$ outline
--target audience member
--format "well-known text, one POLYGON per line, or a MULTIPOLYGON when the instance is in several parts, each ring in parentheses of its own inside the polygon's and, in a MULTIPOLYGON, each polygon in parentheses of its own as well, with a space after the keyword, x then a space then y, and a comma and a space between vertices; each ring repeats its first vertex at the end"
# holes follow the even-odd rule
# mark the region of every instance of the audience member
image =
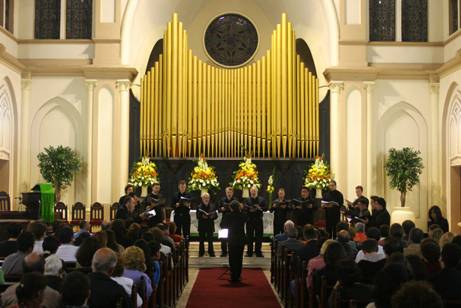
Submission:
POLYGON ((430 280, 433 278, 442 270, 440 262, 441 251, 439 246, 436 242, 431 239, 427 238, 421 242, 421 253, 427 269, 430 280))
POLYGON ((88 274, 90 281, 90 296, 88 302, 89 306, 93 308, 129 307, 130 305, 128 295, 121 286, 110 278, 117 262, 117 257, 113 250, 106 248, 102 248, 97 250, 93 257, 92 264, 92 273, 88 274))
POLYGON ((127 229, 126 228, 123 220, 119 219, 116 219, 112 221, 110 226, 111 230, 115 233, 115 237, 117 242, 118 243, 124 247, 128 247, 127 229))
POLYGON ((35 240, 34 235, 30 232, 26 231, 26 232, 21 233, 18 237, 17 241, 18 251, 6 257, 3 263, 2 268, 3 272, 6 277, 8 276, 21 275, 23 274, 23 264, 25 256, 32 252, 33 250, 35 240))
POLYGON ((151 233, 153 237, 149 239, 145 239, 148 243, 150 240, 154 240, 160 243, 161 247, 160 252, 166 256, 170 255, 172 252, 172 248, 165 243, 164 240, 164 236, 163 232, 160 228, 156 227, 155 227, 151 229, 151 233))
POLYGON ((443 303, 440 297, 431 287, 427 282, 415 281, 410 281, 403 284, 400 290, 397 291, 392 298, 392 308, 414 308, 418 307, 431 308, 443 308, 443 303))
POLYGON ((373 283, 374 279, 376 275, 384 266, 386 261, 385 259, 385 255, 378 252, 378 242, 374 239, 370 239, 363 242, 361 253, 362 251, 362 256, 358 259, 359 255, 355 260, 363 275, 362 278, 362 282, 369 283, 373 283))
POLYGON ((297 239, 298 237, 298 231, 295 226, 294 228, 291 228, 287 231, 288 239, 284 241, 279 242, 278 249, 278 254, 281 255, 282 253, 282 249, 284 248, 290 251, 295 251, 302 248, 303 247, 303 243, 297 239))
POLYGON ((58 236, 61 244, 58 248, 56 252, 56 254, 59 258, 65 262, 76 262, 76 253, 79 247, 73 245, 73 232, 71 228, 69 227, 63 227, 59 232, 58 236))
POLYGON ((284 224, 284 232, 279 234, 275 235, 275 240, 280 242, 288 239, 288 232, 294 228, 295 228, 295 225, 293 221, 291 220, 287 220, 284 224))
POLYGON ((346 257, 346 253, 343 246, 339 243, 335 241, 334 243, 329 244, 325 252, 324 258, 325 262, 325 267, 317 271, 314 275, 314 289, 318 295, 320 292, 322 277, 325 278, 327 285, 332 287, 338 279, 338 272, 337 265, 338 261, 346 257))
POLYGON ((315 273, 319 270, 325 267, 325 258, 324 260, 325 253, 329 245, 336 242, 335 240, 329 239, 322 244, 322 245, 320 249, 320 253, 318 257, 313 258, 308 262, 307 267, 308 274, 307 275, 307 287, 309 288, 313 287, 313 278, 315 273))
POLYGON ((403 239, 408 242, 409 241, 410 231, 417 226, 415 224, 413 221, 409 220, 404 220, 402 224, 402 227, 404 231, 404 235, 403 239))
POLYGON ((365 232, 365 224, 360 222, 359 222, 355 224, 355 231, 356 231, 353 241, 359 245, 366 240, 367 240, 367 236, 365 232))
POLYGON ((16 224, 12 223, 8 225, 6 229, 8 235, 8 239, 4 241, 0 242, 0 258, 4 258, 13 253, 17 252, 17 239, 22 230, 22 228, 20 224, 16 224))
POLYGON ((442 250, 441 257, 443 265, 443 269, 438 273, 432 281, 434 288, 444 299, 453 300, 461 300, 461 292, 458 291, 461 290, 461 272, 456 268, 459 263, 461 259, 461 247, 455 244, 449 243, 444 246, 442 250))
POLYGON ((177 228, 176 224, 172 221, 171 221, 168 223, 169 235, 174 242, 177 243, 181 242, 184 238, 180 235, 176 234, 176 230, 177 228))
POLYGON ((303 236, 305 243, 299 248, 293 251, 303 260, 307 261, 313 258, 319 254, 320 249, 318 239, 318 233, 316 229, 312 225, 308 224, 303 227, 303 236))
POLYGON ((404 265, 399 263, 390 263, 385 266, 382 271, 377 273, 372 294, 373 304, 368 305, 367 308, 389 308, 391 303, 391 299, 397 290, 399 290, 402 284, 409 280, 408 272, 404 265))
POLYGON ((62 280, 64 272, 63 269, 63 263, 61 259, 55 255, 50 255, 45 259, 44 270, 44 274, 47 281, 47 285, 51 288, 61 293, 62 287, 62 280))
POLYGON ((33 234, 35 239, 33 251, 40 254, 44 252, 42 247, 45 234, 47 229, 45 224, 42 223, 38 221, 34 221, 29 224, 29 225, 27 229, 33 234))
MULTIPOLYGON (((123 266, 121 258, 118 258, 117 264, 113 272, 112 273, 111 279, 118 283, 119 285, 123 287, 125 291, 131 299, 133 288, 133 283, 134 285, 133 279, 126 277, 123 276, 124 269, 123 266)), ((141 307, 143 303, 142 299, 139 294, 136 295, 137 299, 137 307, 141 307)))
POLYGON ((88 276, 78 271, 74 271, 68 274, 67 274, 63 281, 62 286, 62 299, 61 308, 88 308, 87 304, 90 293, 90 282, 88 276))
POLYGON ((122 263, 124 267, 123 276, 132 279, 135 284, 140 285, 144 284, 147 298, 151 298, 150 297, 153 291, 152 286, 151 280, 145 273, 146 269, 146 265, 144 253, 139 247, 131 246, 128 246, 122 255, 122 263))
MULTIPOLYGON (((441 238, 444 233, 444 232, 441 228, 437 227, 438 228, 430 229, 428 234, 430 238, 439 243, 441 238)), ((433 226, 435 226, 434 224, 433 226)))
POLYGON ((420 244, 424 237, 424 233, 421 229, 417 228, 412 228, 410 232, 408 237, 409 239, 407 247, 404 248, 404 254, 405 256, 412 255, 422 256, 421 253, 420 244))
POLYGON ((107 239, 107 247, 113 250, 116 254, 120 255, 123 253, 124 249, 125 248, 116 241, 115 233, 110 229, 103 231, 106 233, 107 239))
POLYGON ((48 235, 50 236, 45 237, 42 244, 43 254, 42 254, 44 258, 48 257, 50 255, 55 254, 59 246, 59 243, 57 239, 54 235, 48 235))
POLYGON ((443 217, 441 210, 438 206, 434 205, 429 209, 428 216, 428 228, 429 228, 433 225, 437 226, 443 230, 443 232, 447 232, 449 231, 449 227, 447 219, 443 217))
POLYGON ((78 264, 81 267, 91 267, 92 261, 92 259, 94 255, 97 250, 103 247, 99 241, 94 237, 91 237, 87 239, 83 241, 83 242, 78 249, 75 256, 78 264))
POLYGON ((452 232, 446 232, 440 237, 439 244, 442 249, 446 243, 451 243, 455 236, 452 232))
POLYGON ((355 259, 357 252, 357 244, 353 241, 351 239, 351 235, 349 231, 345 230, 342 230, 337 233, 337 241, 343 246, 346 253, 346 256, 352 259, 355 259))

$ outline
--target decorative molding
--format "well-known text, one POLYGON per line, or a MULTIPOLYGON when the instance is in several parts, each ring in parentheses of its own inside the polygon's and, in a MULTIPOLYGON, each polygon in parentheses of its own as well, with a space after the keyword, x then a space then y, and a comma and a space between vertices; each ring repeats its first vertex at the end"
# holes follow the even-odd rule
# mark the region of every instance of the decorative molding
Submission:
POLYGON ((95 79, 87 79, 86 78, 85 83, 87 86, 89 90, 93 90, 96 86, 97 84, 97 80, 95 79))
POLYGON ((339 93, 344 90, 344 82, 330 82, 328 86, 332 93, 339 93))
POLYGON ((21 39, 17 40, 18 44, 60 44, 64 45, 73 44, 90 44, 94 43, 93 40, 89 39, 21 39))
POLYGON ((3 27, 0 26, 0 32, 4 34, 17 43, 18 41, 16 37, 10 32, 3 27))
POLYGON ((0 61, 8 66, 12 69, 18 72, 22 72, 25 68, 25 67, 17 58, 13 56, 7 51, 5 46, 2 44, 0 44, 0 61))
POLYGON ((86 78, 91 79, 112 79, 133 81, 139 72, 134 67, 122 66, 99 66, 91 65, 83 68, 83 74, 86 78))
POLYGON ((21 86, 24 91, 29 91, 31 89, 32 79, 28 78, 22 78, 21 81, 21 86))
POLYGON ((339 45, 345 46, 349 45, 354 46, 377 46, 398 47, 407 46, 416 47, 442 47, 445 45, 443 41, 429 42, 417 42, 395 41, 376 41, 356 40, 340 40, 339 45))
POLYGON ((130 89, 131 85, 131 81, 127 79, 123 79, 121 80, 117 80, 116 83, 116 88, 121 92, 128 91, 130 89))

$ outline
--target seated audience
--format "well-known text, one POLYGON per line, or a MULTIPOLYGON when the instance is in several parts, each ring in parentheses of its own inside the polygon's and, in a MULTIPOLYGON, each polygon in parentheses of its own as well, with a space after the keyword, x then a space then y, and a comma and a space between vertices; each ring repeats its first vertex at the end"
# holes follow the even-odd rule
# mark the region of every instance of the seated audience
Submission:
POLYGON ((442 300, 439 295, 435 292, 427 282, 410 281, 403 284, 401 288, 393 295, 392 300, 392 308, 410 308, 414 307, 435 308, 443 308, 443 304, 442 300))
POLYGON ((436 242, 431 239, 426 239, 421 242, 421 253, 427 269, 429 279, 433 279, 441 270, 440 258, 441 254, 440 247, 436 242))
POLYGON ((384 243, 383 247, 385 254, 388 258, 393 254, 397 252, 403 254, 404 250, 404 244, 402 240, 398 238, 392 237, 388 237, 384 243))
POLYGON ((402 227, 404 231, 404 235, 403 237, 404 241, 409 241, 410 231, 417 226, 415 224, 413 221, 409 220, 404 220, 402 224, 402 227))
POLYGON ((305 243, 300 247, 294 250, 294 251, 302 260, 307 261, 315 257, 319 254, 320 249, 318 239, 318 233, 316 229, 312 225, 308 224, 303 227, 303 236, 305 243))
MULTIPOLYGON (((121 258, 118 258, 117 264, 113 272, 112 273, 111 279, 118 283, 119 285, 123 287, 125 291, 131 299, 133 287, 133 279, 126 277, 123 276, 124 269, 122 263, 121 258)), ((137 307, 141 307, 143 303, 142 299, 138 293, 136 297, 137 297, 136 304, 137 307)))
POLYGON ((13 224, 8 224, 7 228, 6 228, 8 236, 8 239, 0 242, 0 258, 4 258, 13 253, 17 252, 17 239, 22 230, 22 229, 21 225, 12 223, 13 224))
POLYGON ((79 223, 79 229, 78 231, 74 233, 74 240, 77 241, 79 237, 83 234, 86 234, 91 235, 90 228, 90 224, 86 221, 84 220, 79 223))
POLYGON ((117 243, 115 235, 115 233, 110 229, 104 231, 106 234, 107 238, 107 242, 106 246, 114 251, 115 253, 119 255, 123 253, 124 249, 124 247, 118 243, 117 243))
POLYGON ((289 251, 295 251, 303 247, 303 243, 297 239, 298 237, 298 231, 296 227, 294 227, 287 230, 288 239, 284 241, 279 242, 278 249, 278 254, 281 255, 282 253, 282 249, 284 248, 289 251))
POLYGON ((43 242, 47 229, 46 225, 38 221, 35 221, 30 223, 27 229, 34 235, 35 239, 33 251, 40 254, 43 253, 43 247, 42 249, 43 242))
POLYGON ((161 255, 160 254, 160 243, 159 243, 155 241, 149 241, 148 246, 152 256, 153 268, 152 281, 154 288, 157 288, 159 284, 161 275, 160 260, 161 255))
POLYGON ((429 276, 428 271, 426 265, 422 259, 422 258, 416 255, 409 255, 405 257, 406 264, 409 271, 409 275, 411 280, 427 281, 429 276))
POLYGON ((382 225, 379 227, 380 233, 380 240, 379 238, 378 243, 381 247, 382 246, 384 245, 384 241, 389 237, 390 227, 389 225, 382 225))
POLYGON ((89 279, 87 275, 77 271, 75 271, 66 275, 63 281, 62 286, 62 297, 61 308, 88 308, 87 304, 90 293, 90 283, 89 279))
POLYGON ((176 224, 172 221, 168 224, 169 231, 169 235, 174 242, 177 243, 181 242, 183 239, 184 238, 180 235, 176 234, 176 230, 177 228, 176 224))
POLYGON ((92 273, 88 274, 90 281, 90 296, 88 302, 89 306, 93 308, 101 308, 124 307, 128 308, 130 305, 128 295, 122 287, 110 278, 112 273, 115 268, 117 261, 117 256, 110 248, 102 248, 97 250, 93 257, 92 264, 92 273))
POLYGON ((288 239, 288 232, 294 228, 295 228, 295 225, 293 221, 291 220, 287 220, 284 224, 284 232, 276 235, 274 236, 275 241, 284 241, 288 239))
POLYGON ((428 234, 430 238, 439 243, 441 238, 444 233, 444 232, 441 228, 437 227, 435 227, 437 225, 431 225, 434 226, 435 228, 429 230, 428 234))
POLYGON ((353 240, 357 245, 362 245, 360 244, 366 240, 367 240, 367 236, 365 232, 365 224, 360 222, 359 222, 355 224, 355 228, 356 232, 354 237, 353 240))
POLYGON ((110 229, 115 233, 115 237, 118 244, 122 245, 124 247, 128 247, 127 228, 126 230, 125 222, 120 219, 116 219, 112 221, 110 225, 110 229))
POLYGON ((64 272, 63 269, 63 264, 62 260, 55 255, 49 255, 45 260, 44 269, 44 273, 48 286, 56 291, 61 292, 62 280, 64 272))
POLYGON ((391 299, 394 294, 399 290, 402 284, 409 280, 408 272, 404 264, 396 263, 390 263, 385 266, 381 271, 377 273, 372 293, 373 303, 367 306, 367 308, 389 308, 391 303, 391 299))
MULTIPOLYGON (((381 256, 382 259, 386 258, 385 257, 383 246, 379 244, 380 238, 381 240, 381 235, 379 229, 375 227, 370 227, 372 228, 368 228, 366 233, 368 240, 373 239, 377 242, 378 246, 378 249, 377 254, 381 256)), ((359 250, 355 258, 355 262, 358 263, 364 258, 363 243, 362 244, 361 250, 359 250)))
POLYGON ((461 247, 455 244, 449 243, 444 246, 442 250, 441 257, 443 265, 443 269, 438 273, 432 281, 433 286, 436 291, 441 295, 443 299, 454 300, 461 300, 461 272, 456 268, 459 263, 461 259, 461 247))
POLYGON ((79 247, 73 245, 73 232, 71 228, 69 227, 63 227, 59 232, 59 240, 61 244, 58 248, 56 252, 56 254, 59 258, 65 262, 76 262, 76 253, 79 247))
POLYGON ((339 261, 337 265, 338 281, 334 287, 330 299, 330 307, 340 307, 349 308, 349 304, 346 300, 354 300, 367 303, 372 301, 371 295, 372 291, 372 286, 360 282, 362 277, 360 270, 357 265, 353 260, 347 258, 339 261), (335 305, 338 301, 338 296, 341 301, 340 306, 335 305))
POLYGON ((410 231, 408 239, 409 238, 407 247, 404 248, 404 254, 405 256, 412 255, 422 256, 421 253, 420 244, 424 237, 424 233, 421 229, 417 228, 414 228, 410 231))
POLYGON ((442 249, 446 243, 451 243, 455 236, 452 232, 446 232, 440 237, 439 244, 442 249))
POLYGON ((343 246, 346 253, 346 256, 352 259, 356 258, 357 250, 357 244, 353 241, 351 239, 351 235, 349 231, 345 230, 342 230, 337 233, 337 241, 343 246))
POLYGON ((91 267, 92 259, 94 255, 97 250, 103 247, 99 241, 94 237, 91 237, 87 239, 83 241, 83 242, 78 249, 76 253, 76 258, 77 262, 80 267, 84 267, 86 268, 91 267))
POLYGON ((151 229, 151 232, 145 232, 143 235, 143 239, 145 239, 148 243, 150 240, 154 240, 160 243, 161 247, 160 252, 166 256, 170 255, 172 252, 172 248, 169 246, 167 244, 164 240, 164 234, 162 230, 159 228, 155 227, 151 229), (148 234, 152 234, 152 238, 146 238, 145 236, 150 235, 148 234))
POLYGON ((362 282, 369 283, 373 283, 376 273, 380 271, 384 266, 386 261, 384 255, 378 252, 378 243, 375 239, 370 239, 365 241, 362 245, 362 249, 361 251, 363 255, 358 262, 356 257, 356 261, 363 275, 362 278, 362 282))
POLYGON ((140 238, 142 229, 140 224, 136 223, 131 223, 127 231, 127 243, 129 243, 129 246, 132 246, 136 240, 140 238))
POLYGON ((447 219, 443 217, 441 210, 438 206, 434 205, 429 209, 428 218, 428 228, 429 228, 434 225, 435 225, 442 229, 444 233, 449 231, 449 227, 447 219))
POLYGON ((42 245, 43 251, 43 252, 42 256, 45 258, 53 254, 55 254, 59 246, 59 245, 58 241, 56 237, 52 235, 48 235, 50 236, 45 237, 42 245))
POLYGON ((335 242, 329 244, 325 252, 324 258, 325 262, 325 267, 317 271, 314 275, 314 288, 317 294, 320 294, 321 285, 322 277, 326 279, 327 286, 334 286, 338 279, 338 270, 337 266, 339 261, 340 260, 347 257, 343 245, 335 241, 335 242))
POLYGON ((34 235, 30 232, 26 231, 26 232, 21 233, 18 237, 17 241, 18 251, 6 257, 3 263, 2 268, 5 277, 13 275, 23 275, 23 264, 25 256, 32 252, 33 250, 35 240, 34 235))
POLYGON ((308 262, 307 267, 308 274, 306 279, 307 281, 307 287, 309 288, 313 287, 313 279, 315 272, 325 267, 325 258, 324 260, 325 253, 329 245, 336 242, 337 241, 335 241, 331 239, 327 239, 322 245, 320 249, 320 253, 319 256, 313 258, 308 262))
POLYGON ((146 268, 144 252, 139 248, 134 246, 130 246, 122 253, 122 263, 124 267, 123 276, 132 279, 135 284, 140 285, 143 283, 145 284, 145 290, 147 298, 151 298, 150 297, 153 291, 152 286, 151 279, 145 274, 146 268))

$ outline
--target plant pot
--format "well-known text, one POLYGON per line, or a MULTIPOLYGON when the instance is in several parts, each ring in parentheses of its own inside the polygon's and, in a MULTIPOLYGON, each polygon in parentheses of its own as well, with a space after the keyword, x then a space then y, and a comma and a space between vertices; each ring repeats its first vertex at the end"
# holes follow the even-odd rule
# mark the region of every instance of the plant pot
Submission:
POLYGON ((317 199, 321 199, 323 198, 322 193, 322 189, 320 188, 316 188, 316 193, 315 198, 317 199))
POLYGON ((147 186, 142 186, 141 197, 146 196, 147 196, 147 186))
POLYGON ((246 189, 246 188, 242 190, 242 198, 249 198, 249 189, 246 189))
POLYGON ((415 222, 415 215, 411 209, 410 207, 395 207, 392 212, 391 215, 391 224, 393 223, 397 223, 402 224, 403 221, 408 220, 415 222))

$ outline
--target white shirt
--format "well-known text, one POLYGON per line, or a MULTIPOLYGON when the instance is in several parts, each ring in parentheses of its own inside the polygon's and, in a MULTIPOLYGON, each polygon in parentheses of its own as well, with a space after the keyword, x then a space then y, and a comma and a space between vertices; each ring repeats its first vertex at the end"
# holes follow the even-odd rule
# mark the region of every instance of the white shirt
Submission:
POLYGON ((76 262, 76 258, 75 256, 77 251, 79 247, 71 244, 63 244, 58 247, 56 254, 59 258, 65 262, 76 262))
POLYGON ((33 252, 35 252, 39 254, 42 254, 43 252, 43 240, 36 240, 34 243, 33 252))
POLYGON ((171 254, 171 249, 170 247, 163 244, 161 244, 160 252, 167 256, 170 254, 171 254))
MULTIPOLYGON (((133 280, 127 277, 120 276, 118 277, 112 277, 110 278, 119 284, 119 285, 123 287, 125 291, 130 297, 131 299, 131 295, 133 284, 133 280)), ((143 303, 143 301, 141 297, 137 293, 137 307, 141 307, 143 303)))
POLYGON ((375 257, 371 257, 371 259, 367 257, 366 256, 362 249, 357 253, 356 257, 355 262, 358 263, 362 260, 367 260, 372 262, 376 262, 381 260, 385 258, 385 255, 383 247, 380 245, 378 245, 378 251, 376 254, 372 254, 377 256, 375 257))

